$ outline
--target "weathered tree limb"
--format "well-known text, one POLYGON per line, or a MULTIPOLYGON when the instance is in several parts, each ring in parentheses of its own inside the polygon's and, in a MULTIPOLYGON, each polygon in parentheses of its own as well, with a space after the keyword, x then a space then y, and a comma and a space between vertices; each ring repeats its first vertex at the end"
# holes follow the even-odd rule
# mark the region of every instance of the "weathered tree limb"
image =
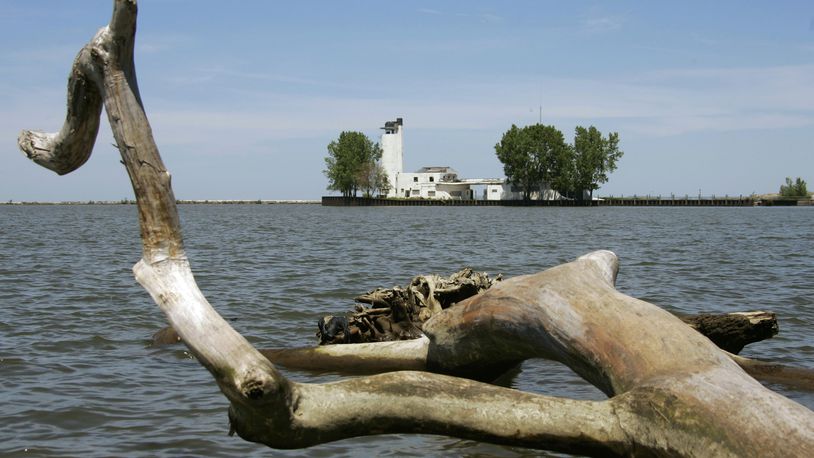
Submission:
POLYGON ((369 374, 403 370, 412 370, 427 371, 427 355, 429 344, 428 338, 423 336, 417 339, 353 344, 281 349, 263 349, 259 350, 262 354, 275 364, 294 369, 302 369, 314 371, 333 371, 345 374, 369 374))
MULTIPOLYGON (((613 397, 601 402, 572 400, 529 394, 438 374, 404 371, 320 385, 292 383, 217 314, 196 286, 185 252, 169 177, 159 156, 137 90, 132 58, 136 19, 136 0, 115 0, 112 21, 88 44, 88 59, 80 57, 71 78, 81 75, 96 83, 136 195, 143 245, 143 259, 133 268, 137 279, 148 291, 195 356, 207 368, 230 403, 229 414, 232 427, 243 438, 280 448, 301 447, 353 436, 395 432, 431 433, 594 455, 715 455, 814 456, 814 412, 763 387, 739 368, 725 353, 673 316, 655 306, 619 293, 613 287, 617 266, 615 254, 598 251, 539 274, 515 278, 433 316, 423 327, 429 340, 427 361, 433 370, 452 371, 487 362, 500 363, 530 352, 562 362, 613 397)), ((46 164, 74 163, 61 156, 68 148, 53 148, 46 164)), ((88 152, 93 145, 71 137, 69 128, 62 144, 78 144, 88 152)))
MULTIPOLYGON (((86 94, 98 93, 103 101, 122 159, 132 183, 138 206, 144 257, 134 268, 135 277, 148 291, 166 314, 170 323, 200 362, 211 371, 226 396, 236 402, 274 392, 285 392, 287 387, 271 364, 213 310, 197 287, 184 251, 176 203, 170 184, 170 176, 159 155, 138 91, 133 60, 137 8, 135 0, 115 0, 111 23, 99 31, 77 56, 69 80, 69 108, 86 100, 92 105, 97 101, 94 97, 84 98, 86 94), (217 346, 207 341, 217 335, 217 346), (90 82, 95 83, 95 90, 86 89, 90 82)), ((98 109, 94 106, 78 109, 70 109, 65 124, 59 133, 34 135, 27 130, 21 134, 19 143, 29 157, 60 174, 68 172, 90 156, 95 138, 88 135, 98 124, 98 109), (49 138, 53 143, 44 145, 50 153, 44 156, 37 154, 37 145, 24 139, 35 138, 49 138), (30 145, 35 151, 26 150, 30 145)))
POLYGON ((778 327, 775 314, 771 312, 759 311, 752 312, 735 312, 722 315, 704 314, 689 316, 679 316, 682 320, 694 329, 707 337, 722 349, 731 353, 738 354, 745 345, 770 338, 778 333, 778 327))
POLYGON ((98 132, 102 107, 102 100, 96 85, 79 69, 80 62, 88 60, 87 49, 82 49, 76 59, 75 68, 69 81, 67 111, 66 121, 61 130, 54 134, 31 131, 25 131, 18 137, 18 146, 35 162, 61 175, 71 172, 86 162, 89 157, 98 132))
POLYGON ((781 384, 788 387, 800 390, 810 391, 814 391, 814 370, 806 368, 790 366, 783 364, 758 360, 735 355, 730 355, 734 361, 750 375, 755 378, 763 382, 781 384))
MULTIPOLYGON (((427 371, 427 355, 430 341, 425 336, 421 339, 358 344, 258 350, 273 363, 287 368, 320 372, 330 371, 345 374, 369 374, 402 370, 418 370, 427 371)), ((779 384, 792 389, 814 392, 814 370, 747 358, 733 354, 728 355, 748 374, 761 382, 779 384)), ((497 366, 485 365, 475 373, 456 373, 457 376, 472 376, 477 380, 490 381, 501 375, 499 371, 510 364, 506 364, 497 366)))

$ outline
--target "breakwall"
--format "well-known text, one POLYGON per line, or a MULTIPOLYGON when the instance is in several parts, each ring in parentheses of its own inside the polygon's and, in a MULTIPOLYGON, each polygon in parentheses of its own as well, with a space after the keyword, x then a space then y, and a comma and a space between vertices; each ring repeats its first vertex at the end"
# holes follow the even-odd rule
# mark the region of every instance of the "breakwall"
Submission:
POLYGON ((376 198, 350 197, 334 196, 322 196, 322 206, 341 206, 345 207, 366 206, 526 206, 559 207, 567 206, 572 207, 579 207, 596 206, 597 201, 565 201, 543 200, 521 201, 523 200, 507 200, 503 201, 493 200, 451 200, 410 198, 402 199, 376 198))
POLYGON ((333 196, 322 196, 322 206, 358 207, 363 206, 495 206, 510 207, 514 206, 535 207, 580 207, 603 206, 656 206, 660 207, 673 206, 739 207, 759 205, 760 203, 750 198, 704 198, 698 199, 680 198, 663 199, 653 198, 610 198, 612 199, 579 201, 573 200, 533 200, 529 201, 515 200, 443 200, 411 198, 407 199, 372 198, 333 196))
POLYGON ((672 198, 668 199, 650 198, 611 198, 599 201, 599 206, 680 206, 684 207, 689 206, 735 207, 752 206, 756 205, 756 201, 750 198, 672 198))

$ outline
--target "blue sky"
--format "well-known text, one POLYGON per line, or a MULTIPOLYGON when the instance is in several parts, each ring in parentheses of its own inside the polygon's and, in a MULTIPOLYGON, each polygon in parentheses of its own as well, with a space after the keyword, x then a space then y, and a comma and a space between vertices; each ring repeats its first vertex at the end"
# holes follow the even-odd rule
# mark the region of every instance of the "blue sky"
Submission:
MULTIPOLYGON (((503 176, 493 148, 509 125, 537 123, 539 116, 571 137, 576 125, 594 125, 604 132, 618 131, 625 156, 598 194, 729 195, 776 192, 786 176, 802 176, 814 188, 814 4, 810 1, 559 2, 547 1, 272 1, 140 0, 136 56, 139 85, 158 145, 172 176, 178 199, 315 199, 326 193, 323 171, 327 144, 343 130, 359 130, 376 139, 385 120, 405 118, 405 166, 409 170, 428 165, 450 165, 466 178, 503 176)), ((0 200, 116 200, 133 196, 105 121, 90 162, 63 178, 28 161, 15 145, 21 129, 57 131, 64 117, 66 78, 76 52, 109 20, 112 0, 2 0, 0 12, 0 200)))

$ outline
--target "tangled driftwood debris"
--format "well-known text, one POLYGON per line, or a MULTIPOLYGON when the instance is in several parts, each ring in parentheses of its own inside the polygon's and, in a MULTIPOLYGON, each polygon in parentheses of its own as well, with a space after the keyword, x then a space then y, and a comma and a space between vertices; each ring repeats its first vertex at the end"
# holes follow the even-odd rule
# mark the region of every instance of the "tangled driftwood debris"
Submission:
POLYGON ((111 21, 79 52, 69 79, 67 120, 57 135, 24 131, 17 142, 32 160, 63 175, 77 168, 90 156, 103 104, 136 196, 142 240, 142 258, 134 267, 135 278, 151 295, 197 360, 208 370, 230 403, 228 415, 232 430, 245 439, 278 448, 304 447, 355 436, 390 433, 441 434, 469 439, 591 455, 782 456, 814 457, 814 412, 764 387, 733 362, 733 358, 673 315, 656 306, 621 293, 614 289, 619 259, 610 251, 597 251, 539 273, 509 279, 432 316, 422 325, 423 337, 413 340, 320 346, 315 353, 325 361, 375 359, 377 366, 410 364, 439 372, 455 373, 532 358, 546 358, 561 362, 608 395, 604 401, 585 401, 533 394, 430 372, 400 371, 324 384, 297 383, 286 377, 212 308, 196 284, 184 248, 176 202, 138 92, 133 59, 137 9, 135 0, 115 0, 111 21))
POLYGON ((356 297, 355 312, 348 316, 326 316, 319 320, 317 335, 320 344, 357 343, 415 339, 421 337, 421 327, 429 318, 456 303, 489 289, 495 283, 503 278, 499 275, 492 280, 486 272, 476 272, 469 268, 465 268, 447 277, 436 275, 421 275, 414 277, 407 287, 378 288, 356 297))

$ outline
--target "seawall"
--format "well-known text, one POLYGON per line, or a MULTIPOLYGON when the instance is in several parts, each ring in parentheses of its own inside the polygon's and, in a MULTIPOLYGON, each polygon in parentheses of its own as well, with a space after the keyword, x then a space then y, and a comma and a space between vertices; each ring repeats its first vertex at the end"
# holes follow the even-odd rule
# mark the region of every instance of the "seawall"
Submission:
POLYGON ((810 205, 810 201, 789 199, 761 200, 748 197, 714 198, 608 198, 601 200, 586 201, 564 200, 533 200, 529 201, 515 200, 444 200, 409 198, 405 199, 373 198, 332 196, 323 196, 321 202, 323 206, 355 207, 366 206, 493 206, 512 207, 516 206, 531 207, 569 207, 622 206, 673 207, 739 207, 762 206, 787 206, 810 205))

